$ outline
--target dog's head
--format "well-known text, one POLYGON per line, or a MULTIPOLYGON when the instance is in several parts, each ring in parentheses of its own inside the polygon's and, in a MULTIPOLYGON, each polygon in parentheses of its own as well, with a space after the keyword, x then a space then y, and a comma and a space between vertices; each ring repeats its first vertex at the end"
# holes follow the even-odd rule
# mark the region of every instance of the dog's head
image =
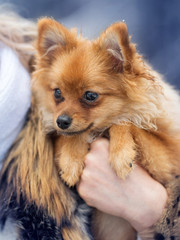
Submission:
POLYGON ((136 86, 133 80, 138 74, 139 68, 135 67, 134 60, 136 56, 135 45, 130 43, 126 24, 121 22, 112 25, 103 32, 97 40, 91 41, 78 37, 75 30, 69 30, 54 20, 45 18, 39 21, 38 26, 38 30, 39 34, 36 46, 37 50, 36 69, 34 76, 33 88, 43 113, 44 122, 49 130, 56 130, 61 134, 69 135, 78 134, 88 130, 101 130, 111 125, 119 115, 128 111, 126 108, 129 102, 130 97, 133 93, 131 86, 136 86))

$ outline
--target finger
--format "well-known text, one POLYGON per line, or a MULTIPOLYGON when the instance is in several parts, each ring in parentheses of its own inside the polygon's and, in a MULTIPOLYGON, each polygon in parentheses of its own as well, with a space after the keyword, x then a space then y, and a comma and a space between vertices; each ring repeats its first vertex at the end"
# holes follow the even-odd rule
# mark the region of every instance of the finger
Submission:
POLYGON ((80 190, 81 178, 76 184, 76 188, 78 193, 80 192, 80 190))
POLYGON ((86 201, 87 201, 90 191, 89 185, 81 179, 76 185, 77 192, 79 193, 80 197, 84 199, 86 201))
POLYGON ((109 150, 109 141, 107 139, 103 138, 100 138, 96 140, 91 144, 91 151, 98 151, 98 152, 102 150, 103 149, 109 150))

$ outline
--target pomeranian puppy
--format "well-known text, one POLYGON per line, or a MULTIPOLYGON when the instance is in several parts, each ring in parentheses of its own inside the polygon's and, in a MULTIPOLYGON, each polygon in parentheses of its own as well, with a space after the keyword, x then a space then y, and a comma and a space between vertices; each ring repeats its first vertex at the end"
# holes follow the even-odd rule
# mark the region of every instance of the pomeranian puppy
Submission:
MULTIPOLYGON (((34 74, 34 82, 32 94, 32 104, 24 127, 17 139, 11 148, 0 172, 0 231, 8 228, 8 223, 14 224, 15 234, 14 238, 20 240, 87 240, 98 239, 97 233, 92 233, 92 211, 77 194, 75 188, 69 188, 59 176, 59 170, 55 161, 54 152, 55 144, 58 139, 56 132, 52 128, 47 131, 47 122, 49 122, 49 116, 45 114, 46 104, 49 100, 48 96, 51 90, 47 88, 43 93, 42 87, 38 89, 38 80, 42 72, 51 72, 51 63, 47 64, 47 70, 44 64, 45 59, 50 60, 46 55, 41 55, 40 45, 42 40, 42 19, 39 23, 39 33, 37 43, 37 64, 35 64, 36 71, 34 74), (44 104, 42 101, 44 97, 44 104)), ((130 240, 135 239, 135 233, 127 222, 123 220, 117 220, 113 226, 118 228, 119 235, 112 240, 119 239, 125 239, 130 240)), ((58 98, 58 91, 56 91, 56 97, 58 98)), ((108 235, 102 239, 108 239, 108 235)), ((51 99, 57 103, 56 99, 51 99)), ((52 112, 55 110, 52 107, 52 112)), ((51 44, 49 41, 47 44, 51 44)))
POLYGON ((178 226, 178 205, 180 190, 179 178, 180 172, 180 100, 176 91, 162 80, 161 76, 151 69, 137 52, 135 44, 131 43, 126 24, 122 23, 115 23, 104 31, 97 40, 89 41, 77 35, 75 30, 69 30, 52 19, 46 18, 39 20, 38 27, 37 51, 35 69, 33 76, 33 98, 32 109, 27 123, 11 150, 9 155, 5 161, 0 177, 0 183, 2 187, 0 191, 0 219, 3 224, 7 216, 19 223, 18 227, 19 239, 47 239, 84 240, 92 238, 89 225, 92 223, 94 239, 105 240, 135 239, 134 231, 127 222, 98 212, 91 216, 87 207, 80 200, 76 194, 61 181, 61 178, 70 187, 74 186, 79 180, 84 166, 84 158, 87 153, 91 142, 99 136, 108 135, 110 140, 110 164, 120 178, 125 179, 132 170, 135 164, 140 164, 157 180, 165 186, 169 195, 167 206, 160 220, 154 228, 154 239, 168 239, 174 230, 174 237, 180 237, 178 226), (177 220, 172 224, 171 219, 177 220))
MULTIPOLYGON (((46 18, 39 21, 39 37, 37 43, 38 56, 34 78, 33 89, 43 116, 45 130, 50 133, 55 131, 58 136, 55 142, 55 158, 61 177, 69 186, 74 186, 78 181, 84 168, 84 158, 88 151, 89 145, 92 140, 108 131, 110 140, 110 164, 120 178, 125 179, 132 170, 135 164, 139 164, 148 171, 151 176, 165 186, 169 195, 167 207, 155 228, 155 236, 169 237, 173 226, 169 224, 169 219, 178 218, 177 212, 180 190, 179 178, 180 169, 180 99, 178 94, 172 87, 162 80, 161 76, 148 65, 137 52, 135 44, 131 43, 126 24, 121 22, 113 24, 94 41, 90 41, 77 36, 75 31, 70 31, 56 21, 46 18)), ((176 232, 174 236, 180 237, 180 233, 176 232)))

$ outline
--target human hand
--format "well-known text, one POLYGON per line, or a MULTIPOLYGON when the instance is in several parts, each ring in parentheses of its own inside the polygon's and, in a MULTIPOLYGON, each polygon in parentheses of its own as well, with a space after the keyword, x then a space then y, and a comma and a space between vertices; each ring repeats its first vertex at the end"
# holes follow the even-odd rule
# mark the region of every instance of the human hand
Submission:
POLYGON ((91 144, 91 149, 85 159, 85 167, 80 181, 77 186, 77 189, 81 197, 85 200, 87 204, 96 208, 106 213, 123 218, 130 222, 133 227, 139 232, 155 224, 160 217, 167 201, 167 193, 164 187, 159 183, 150 177, 146 171, 139 166, 135 166, 135 167, 130 174, 124 181, 117 177, 117 176, 111 167, 108 161, 109 155, 109 143, 107 139, 99 139, 91 144))

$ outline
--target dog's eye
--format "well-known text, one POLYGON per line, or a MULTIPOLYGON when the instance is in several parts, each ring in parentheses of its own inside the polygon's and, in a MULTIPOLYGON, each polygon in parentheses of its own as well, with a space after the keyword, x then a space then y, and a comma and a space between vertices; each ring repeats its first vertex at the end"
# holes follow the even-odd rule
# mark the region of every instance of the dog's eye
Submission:
POLYGON ((98 93, 94 92, 86 91, 84 95, 84 99, 89 102, 93 102, 96 101, 96 100, 98 97, 99 96, 98 93))
POLYGON ((60 100, 61 100, 62 97, 61 92, 59 88, 55 88, 57 89, 54 89, 54 95, 55 99, 60 100))

